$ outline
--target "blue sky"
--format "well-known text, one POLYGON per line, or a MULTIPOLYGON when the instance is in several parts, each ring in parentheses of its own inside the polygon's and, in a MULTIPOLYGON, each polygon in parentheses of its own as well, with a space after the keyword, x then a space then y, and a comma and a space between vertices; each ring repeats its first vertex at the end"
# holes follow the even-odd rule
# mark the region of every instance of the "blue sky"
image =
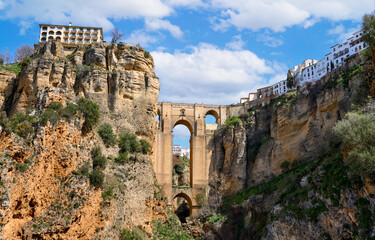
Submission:
MULTIPOLYGON (((0 0, 0 53, 4 53, 6 47, 12 55, 16 48, 26 43, 32 45, 38 41, 39 23, 64 24, 71 22, 75 25, 104 27, 104 38, 109 42, 111 29, 118 27, 124 34, 123 42, 140 44, 154 56, 156 75, 160 78, 161 88, 159 101, 218 104, 230 104, 239 102, 239 98, 258 88, 285 79, 287 70, 307 58, 322 59, 331 46, 342 41, 351 33, 360 28, 362 15, 374 11, 374 0, 200 0, 63 0, 0 0)), ((187 135, 175 130, 176 138, 187 135)))

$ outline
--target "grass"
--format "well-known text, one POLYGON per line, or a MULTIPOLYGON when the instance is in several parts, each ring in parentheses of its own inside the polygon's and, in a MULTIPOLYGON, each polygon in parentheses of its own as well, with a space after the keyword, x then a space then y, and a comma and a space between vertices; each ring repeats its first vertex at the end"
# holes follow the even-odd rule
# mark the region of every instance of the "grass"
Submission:
POLYGON ((17 63, 13 63, 13 64, 0 65, 0 70, 5 71, 11 72, 17 74, 17 76, 20 72, 22 68, 22 66, 21 65, 17 63))
POLYGON ((181 186, 173 185, 172 188, 183 189, 190 189, 193 187, 187 186, 181 186))

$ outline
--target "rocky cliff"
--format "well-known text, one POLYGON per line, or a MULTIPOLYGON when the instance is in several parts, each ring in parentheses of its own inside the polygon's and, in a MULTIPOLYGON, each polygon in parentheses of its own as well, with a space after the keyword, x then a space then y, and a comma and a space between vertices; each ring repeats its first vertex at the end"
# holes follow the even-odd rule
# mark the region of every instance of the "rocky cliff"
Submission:
POLYGON ((373 184, 367 179, 353 179, 348 168, 331 167, 343 165, 340 147, 336 145, 339 140, 333 132, 333 128, 338 121, 344 118, 347 113, 354 110, 374 115, 374 70, 372 61, 364 60, 359 55, 348 61, 345 65, 316 82, 308 83, 281 97, 267 101, 246 104, 241 108, 236 107, 242 121, 234 126, 228 125, 215 133, 215 147, 212 161, 209 206, 217 212, 210 217, 206 212, 201 216, 205 225, 207 239, 352 239, 356 236, 374 236, 374 231, 368 228, 364 229, 359 220, 365 214, 373 214, 374 206, 372 196, 373 184), (219 204, 217 198, 226 200, 219 204), (285 174, 288 169, 294 169, 285 174))
MULTIPOLYGON (((153 60, 149 53, 142 48, 127 44, 103 44, 80 47, 69 56, 64 56, 62 46, 57 42, 49 42, 40 46, 30 58, 24 59, 21 72, 17 76, 4 72, 0 72, 0 107, 7 115, 2 114, 0 136, 1 188, 0 233, 1 239, 118 239, 121 233, 129 233, 128 229, 141 232, 146 238, 152 235, 152 224, 154 219, 166 219, 165 204, 159 193, 149 156, 147 152, 131 154, 121 162, 116 159, 120 149, 115 145, 104 144, 95 127, 90 131, 82 133, 82 127, 87 119, 86 113, 71 113, 77 106, 78 99, 85 98, 98 105, 100 116, 97 126, 105 123, 111 126, 115 135, 122 133, 135 134, 137 140, 144 139, 152 147, 159 86, 159 79, 155 76, 153 60), (96 181, 94 171, 97 167, 105 180, 99 188, 91 184, 96 181), (108 164, 103 164, 98 168, 92 153, 94 147, 101 149, 100 160, 108 164), (63 110, 52 107, 61 103, 63 110), (44 119, 50 120, 45 126, 41 123, 44 119)), ((88 105, 89 110, 95 105, 88 105)))

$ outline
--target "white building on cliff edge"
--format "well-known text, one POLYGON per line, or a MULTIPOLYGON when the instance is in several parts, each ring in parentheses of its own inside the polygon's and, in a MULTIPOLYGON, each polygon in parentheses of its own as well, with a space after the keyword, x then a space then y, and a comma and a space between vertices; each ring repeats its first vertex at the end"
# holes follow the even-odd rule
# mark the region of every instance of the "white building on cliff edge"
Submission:
POLYGON ((94 43, 99 43, 103 41, 103 29, 98 27, 86 27, 80 26, 62 25, 40 24, 40 30, 39 43, 43 43, 50 40, 61 41, 64 47, 65 54, 69 54, 75 50, 78 45, 88 45, 94 43))
MULTIPOLYGON (((324 56, 320 61, 308 58, 300 64, 293 67, 289 70, 299 86, 306 82, 317 81, 333 70, 343 65, 347 58, 362 51, 368 47, 366 43, 362 41, 363 31, 361 30, 354 33, 343 43, 332 46, 329 53, 324 56)), ((257 89, 257 93, 250 93, 248 98, 240 98, 240 103, 250 102, 258 99, 273 98, 284 94, 288 91, 286 79, 272 85, 257 89)))

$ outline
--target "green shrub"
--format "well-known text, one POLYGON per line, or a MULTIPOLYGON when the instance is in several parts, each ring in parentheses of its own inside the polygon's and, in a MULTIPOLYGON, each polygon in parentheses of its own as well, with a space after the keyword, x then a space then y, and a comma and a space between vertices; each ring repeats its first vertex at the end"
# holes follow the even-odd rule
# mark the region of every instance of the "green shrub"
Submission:
POLYGON ((140 149, 140 145, 137 140, 136 135, 128 133, 121 133, 119 136, 119 138, 118 145, 120 149, 120 153, 128 152, 131 153, 140 152, 141 148, 140 149))
POLYGON ((21 137, 26 139, 26 138, 30 136, 34 133, 34 129, 31 123, 26 121, 20 122, 17 126, 15 133, 21 137))
POLYGON ((28 169, 28 165, 27 164, 23 164, 20 163, 16 164, 16 170, 21 171, 19 172, 24 172, 28 169))
POLYGON ((209 218, 208 221, 212 224, 213 224, 220 221, 221 222, 225 222, 229 219, 228 218, 221 214, 217 214, 219 215, 214 215, 209 218))
POLYGON ((114 145, 116 141, 116 137, 114 133, 113 132, 111 125, 107 124, 103 124, 99 127, 98 132, 103 141, 107 147, 110 146, 114 145))
POLYGON ((151 56, 150 52, 146 51, 144 53, 144 57, 146 58, 150 58, 151 56))
POLYGON ((177 164, 173 167, 175 172, 175 173, 179 175, 183 174, 183 172, 184 168, 182 164, 177 164))
POLYGON ((20 63, 21 66, 24 67, 30 64, 31 62, 31 58, 29 57, 27 57, 23 59, 20 63))
POLYGON ((142 240, 142 238, 132 231, 128 229, 123 229, 122 231, 121 229, 120 236, 120 240, 142 240))
POLYGON ((375 115, 365 114, 366 115, 361 115, 354 113, 349 113, 347 119, 338 122, 334 128, 334 131, 338 134, 341 139, 346 152, 347 152, 347 162, 353 166, 353 169, 356 173, 365 175, 370 177, 375 175, 375 115))
POLYGON ((105 200, 109 200, 113 198, 113 187, 108 187, 110 188, 106 191, 102 192, 102 198, 105 200))
POLYGON ((147 141, 142 139, 141 141, 140 139, 140 143, 141 151, 143 154, 147 154, 149 151, 149 145, 147 141))
POLYGON ((92 148, 91 153, 92 158, 94 158, 102 155, 101 148, 98 146, 96 146, 92 148))
POLYGON ((69 120, 75 115, 76 115, 79 109, 77 105, 72 103, 68 103, 66 107, 61 111, 61 116, 68 120, 69 120))
POLYGON ((89 162, 86 162, 83 166, 78 169, 77 174, 83 176, 89 176, 90 166, 89 162))
POLYGON ((57 124, 60 118, 60 116, 58 112, 51 108, 47 108, 39 117, 39 123, 43 126, 45 126, 49 121, 54 127, 57 124))
POLYGON ((115 162, 119 164, 126 164, 124 163, 128 162, 128 156, 127 152, 122 152, 124 153, 120 153, 115 159, 115 162))
POLYGON ((90 184, 95 187, 98 188, 102 187, 104 180, 104 175, 101 171, 94 169, 91 173, 89 177, 90 181, 90 184))
POLYGON ((106 157, 102 156, 96 156, 93 160, 93 168, 95 169, 99 168, 100 169, 105 169, 107 162, 107 161, 106 157))
POLYGON ((194 239, 188 235, 184 232, 182 227, 179 223, 179 221, 175 215, 170 215, 167 221, 167 222, 164 223, 159 220, 160 221, 153 222, 153 227, 154 239, 163 240, 187 240, 194 239))
POLYGON ((240 120, 237 116, 233 116, 231 117, 226 119, 225 124, 228 127, 234 127, 238 125, 238 124, 242 122, 241 119, 240 120))
POLYGON ((83 125, 83 132, 85 133, 91 131, 94 126, 96 125, 99 120, 100 116, 99 110, 99 106, 95 103, 90 100, 84 98, 80 98, 78 102, 78 106, 80 111, 81 111, 85 119, 85 121, 83 125))
POLYGON ((291 165, 292 164, 288 161, 285 161, 281 163, 281 168, 283 172, 284 172, 288 171, 291 165))
POLYGON ((61 102, 52 102, 48 105, 47 109, 52 109, 58 112, 59 112, 61 111, 63 107, 61 102))
POLYGON ((33 125, 37 122, 36 121, 34 117, 35 116, 29 116, 20 112, 16 112, 11 118, 9 122, 9 127, 13 130, 11 131, 16 132, 17 130, 18 125, 23 122, 28 122, 32 125, 33 125))

